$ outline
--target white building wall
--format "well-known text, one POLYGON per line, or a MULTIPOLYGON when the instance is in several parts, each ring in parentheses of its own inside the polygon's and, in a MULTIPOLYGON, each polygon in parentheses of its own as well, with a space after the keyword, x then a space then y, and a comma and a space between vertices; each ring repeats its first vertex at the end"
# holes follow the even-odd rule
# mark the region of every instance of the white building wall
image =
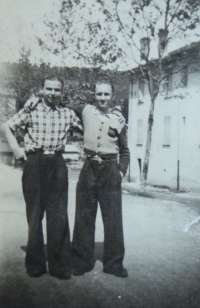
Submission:
MULTIPOLYGON (((200 72, 196 72, 189 74, 187 88, 178 89, 173 91, 172 96, 167 97, 160 95, 157 99, 155 105, 154 121, 152 135, 152 139, 150 161, 147 183, 152 185, 165 186, 176 189, 178 184, 177 178, 178 174, 178 161, 179 163, 179 189, 198 191, 200 188, 200 72), (164 117, 170 117, 170 140, 169 144, 165 144, 164 131, 164 117)), ((130 177, 131 181, 140 182, 140 172, 138 159, 141 159, 143 165, 144 154, 146 143, 147 126, 150 100, 149 101, 148 91, 145 91, 144 102, 138 105, 138 98, 132 96, 130 90, 129 117, 129 146, 131 155, 130 170, 130 177), (137 145, 137 127, 138 119, 143 119, 143 134, 144 136, 142 144, 137 145)), ((180 76, 176 75, 173 81, 176 82, 180 76)))

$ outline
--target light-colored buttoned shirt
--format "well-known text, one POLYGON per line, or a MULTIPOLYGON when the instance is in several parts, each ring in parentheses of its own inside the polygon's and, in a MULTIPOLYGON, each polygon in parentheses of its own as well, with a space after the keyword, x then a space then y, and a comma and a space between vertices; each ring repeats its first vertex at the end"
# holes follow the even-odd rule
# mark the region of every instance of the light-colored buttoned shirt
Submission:
POLYGON ((101 110, 94 106, 88 104, 84 108, 82 112, 82 118, 84 130, 84 146, 85 150, 94 151, 92 152, 103 154, 119 154, 118 137, 122 130, 125 125, 125 121, 121 121, 123 117, 118 115, 111 110, 111 113, 107 114, 102 113, 101 110))

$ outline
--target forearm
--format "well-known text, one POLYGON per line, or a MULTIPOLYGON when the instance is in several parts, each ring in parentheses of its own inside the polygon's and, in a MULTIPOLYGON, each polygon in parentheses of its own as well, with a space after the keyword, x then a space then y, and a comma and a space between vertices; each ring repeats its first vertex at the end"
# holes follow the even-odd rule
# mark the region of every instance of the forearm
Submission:
POLYGON ((123 148, 125 149, 121 150, 119 158, 120 171, 124 174, 122 175, 125 175, 130 161, 130 153, 128 148, 123 148))
POLYGON ((130 153, 128 147, 127 140, 126 127, 124 127, 118 137, 119 155, 119 160, 120 170, 125 176, 130 160, 130 153))
POLYGON ((13 151, 13 152, 20 147, 19 146, 19 145, 15 136, 8 124, 9 123, 5 123, 3 127, 5 135, 10 146, 13 151))
POLYGON ((22 159, 26 160, 27 158, 24 149, 20 147, 17 141, 16 137, 15 137, 13 132, 9 126, 8 123, 5 123, 3 127, 4 128, 4 132, 8 142, 17 160, 22 159))

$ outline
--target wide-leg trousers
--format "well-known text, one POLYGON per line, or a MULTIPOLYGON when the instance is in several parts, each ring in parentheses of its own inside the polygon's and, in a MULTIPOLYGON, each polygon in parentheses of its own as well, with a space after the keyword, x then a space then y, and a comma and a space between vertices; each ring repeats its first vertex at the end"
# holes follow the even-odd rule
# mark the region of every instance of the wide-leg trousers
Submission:
POLYGON ((104 240, 103 263, 104 269, 107 270, 114 271, 122 267, 122 264, 124 256, 124 244, 122 220, 122 207, 121 184, 121 177, 118 164, 116 159, 99 162, 88 158, 82 168, 77 186, 76 199, 76 211, 72 245, 73 261, 73 268, 85 271, 90 271, 94 266, 94 253, 95 231, 95 224, 98 202, 100 206, 104 228, 104 240))
POLYGON ((68 193, 68 171, 61 153, 45 155, 43 152, 38 151, 27 156, 27 161, 25 162, 22 180, 23 191, 26 204, 26 209, 28 225, 28 240, 25 263, 27 271, 37 270, 42 271, 46 271, 46 266, 44 248, 44 243, 42 221, 46 211, 47 229, 47 250, 49 271, 53 273, 64 271, 70 271, 71 266, 70 253, 70 236, 67 211, 68 193))

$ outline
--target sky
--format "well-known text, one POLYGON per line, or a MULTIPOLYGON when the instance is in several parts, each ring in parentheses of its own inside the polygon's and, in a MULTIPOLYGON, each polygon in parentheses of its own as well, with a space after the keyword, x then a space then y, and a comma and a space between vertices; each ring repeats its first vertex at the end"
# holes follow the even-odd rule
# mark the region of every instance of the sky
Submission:
MULTIPOLYGON (((41 52, 41 50, 36 39, 37 35, 42 39, 45 35, 47 29, 44 23, 45 17, 49 17, 56 21, 60 18, 59 14, 59 10, 61 7, 62 0, 0 0, 0 62, 16 62, 20 57, 19 50, 23 47, 30 49, 31 53, 30 59, 32 63, 38 63, 41 59, 44 61, 53 65, 63 65, 61 56, 57 55, 56 56, 46 52, 41 52)), ((193 39, 190 33, 184 40, 182 39, 171 44, 170 51, 181 47, 183 44, 187 44, 192 41, 200 39, 200 25, 198 28, 198 36, 193 39)), ((78 66, 78 63, 71 57, 67 55, 64 65, 67 66, 78 66)), ((81 28, 81 18, 80 16, 82 12, 76 11, 77 19, 75 23, 78 32, 81 28)), ((120 63, 121 69, 130 69, 133 63, 131 53, 129 58, 127 57, 128 66, 123 67, 123 63, 120 63)), ((96 4, 93 7, 93 15, 90 17, 95 20, 99 15, 98 8, 96 4)), ((87 0, 86 2, 87 6, 91 7, 97 1, 93 0, 87 0)), ((121 12, 128 10, 124 5, 124 1, 122 1, 121 12)), ((163 0, 154 0, 158 1, 162 3, 163 0)), ((129 48, 125 49, 127 53, 129 48)), ((84 16, 83 17, 82 22, 84 22, 84 16)), ((123 15, 126 19, 126 14, 123 15)), ((108 0, 107 4, 109 4, 109 0, 108 0)))
MULTIPOLYGON (((19 49, 24 46, 31 49, 31 58, 32 62, 38 61, 42 56, 41 52, 36 39, 36 35, 44 36, 45 34, 44 15, 49 16, 50 14, 54 14, 54 19, 59 18, 58 13, 58 9, 60 6, 61 0, 56 0, 56 5, 53 0, 0 0, 0 62, 16 62, 19 58, 19 49)), ((51 61, 50 57, 47 61, 51 61)))

